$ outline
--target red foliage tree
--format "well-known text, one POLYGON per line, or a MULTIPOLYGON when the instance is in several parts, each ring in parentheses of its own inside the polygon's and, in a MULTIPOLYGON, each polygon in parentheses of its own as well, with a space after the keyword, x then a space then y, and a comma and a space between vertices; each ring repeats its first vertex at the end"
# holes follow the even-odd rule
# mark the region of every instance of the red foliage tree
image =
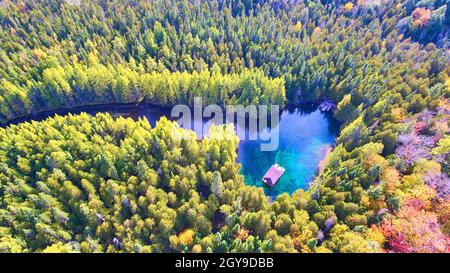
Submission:
POLYGON ((424 8, 421 7, 417 8, 413 11, 412 16, 415 21, 415 23, 419 24, 420 26, 424 26, 428 24, 428 22, 431 17, 431 10, 424 8))

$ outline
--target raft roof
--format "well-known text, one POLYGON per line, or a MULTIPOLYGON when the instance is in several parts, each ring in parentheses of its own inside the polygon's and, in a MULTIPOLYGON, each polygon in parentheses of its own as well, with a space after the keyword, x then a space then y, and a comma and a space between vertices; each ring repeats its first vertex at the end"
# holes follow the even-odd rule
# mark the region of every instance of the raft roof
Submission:
POLYGON ((275 164, 271 166, 271 167, 263 177, 262 180, 263 182, 272 187, 275 185, 283 174, 285 170, 285 169, 277 164, 275 164))

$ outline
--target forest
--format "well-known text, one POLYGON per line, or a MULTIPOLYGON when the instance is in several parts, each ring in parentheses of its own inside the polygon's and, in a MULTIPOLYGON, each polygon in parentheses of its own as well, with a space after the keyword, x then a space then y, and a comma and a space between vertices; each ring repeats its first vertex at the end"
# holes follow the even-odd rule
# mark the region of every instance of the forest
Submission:
POLYGON ((64 0, 1 0, 0 5, 0 228, 0 252, 358 252, 450 252, 450 129, 450 5, 444 0, 358 0, 354 1, 304 0, 150 0, 64 0), (31 121, 14 125, 7 122, 44 111, 87 105, 142 102, 169 107, 180 103, 191 104, 199 95, 205 104, 273 104, 282 106, 316 102, 325 99, 336 103, 331 113, 341 123, 340 134, 309 189, 279 195, 275 200, 269 200, 261 188, 245 185, 240 164, 236 162, 239 139, 228 127, 212 127, 209 137, 197 142, 195 134, 164 118, 152 128, 148 120, 114 117, 106 113, 55 116, 39 122, 31 121), (173 138, 173 130, 186 137, 182 139, 173 138))

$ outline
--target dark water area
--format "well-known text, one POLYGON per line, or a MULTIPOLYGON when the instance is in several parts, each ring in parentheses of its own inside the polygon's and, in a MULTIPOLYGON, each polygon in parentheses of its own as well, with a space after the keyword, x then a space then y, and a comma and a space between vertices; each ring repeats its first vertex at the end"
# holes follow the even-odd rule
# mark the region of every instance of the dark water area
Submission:
MULTIPOLYGON (((284 192, 291 194, 298 189, 307 190, 317 172, 320 161, 324 159, 327 153, 331 149, 339 130, 339 123, 328 113, 322 112, 313 106, 304 106, 300 108, 290 108, 283 110, 280 114, 279 125, 279 145, 276 151, 261 151, 261 140, 241 140, 238 149, 238 162, 242 164, 241 172, 245 177, 245 184, 252 185, 264 188, 266 194, 273 198, 284 192), (276 163, 286 169, 283 175, 275 186, 271 188, 265 185, 261 180, 269 168, 276 163)), ((88 106, 44 112, 15 120, 2 126, 3 127, 24 122, 39 121, 58 115, 77 114, 84 112, 93 115, 100 112, 107 112, 114 116, 122 116, 137 119, 145 116, 153 128, 162 115, 170 119, 171 109, 146 104, 138 105, 111 104, 107 105, 88 106)), ((248 137, 248 128, 244 128, 248 137)), ((209 120, 203 120, 204 125, 209 120)))
POLYGON ((129 104, 113 104, 91 105, 82 106, 70 108, 64 108, 56 110, 45 111, 29 115, 29 116, 22 117, 12 120, 5 124, 0 124, 0 127, 4 128, 11 125, 15 125, 26 122, 37 121, 42 121, 55 116, 55 115, 64 116, 70 114, 76 115, 84 112, 93 115, 106 112, 111 114, 113 116, 117 116, 130 117, 134 119, 141 117, 146 116, 153 128, 155 125, 157 120, 163 116, 170 117, 171 109, 148 104, 141 104, 131 103, 129 104))

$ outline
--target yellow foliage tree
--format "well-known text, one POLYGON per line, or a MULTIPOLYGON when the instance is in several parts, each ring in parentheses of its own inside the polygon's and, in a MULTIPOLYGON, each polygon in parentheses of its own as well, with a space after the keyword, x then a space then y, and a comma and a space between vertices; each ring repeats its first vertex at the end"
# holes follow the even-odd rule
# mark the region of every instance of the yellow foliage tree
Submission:
POLYGON ((195 233, 193 229, 185 229, 180 233, 178 237, 179 243, 183 243, 186 246, 190 246, 193 242, 195 233))
POLYGON ((347 2, 344 6, 345 11, 349 12, 350 11, 353 9, 354 5, 352 2, 347 2))

